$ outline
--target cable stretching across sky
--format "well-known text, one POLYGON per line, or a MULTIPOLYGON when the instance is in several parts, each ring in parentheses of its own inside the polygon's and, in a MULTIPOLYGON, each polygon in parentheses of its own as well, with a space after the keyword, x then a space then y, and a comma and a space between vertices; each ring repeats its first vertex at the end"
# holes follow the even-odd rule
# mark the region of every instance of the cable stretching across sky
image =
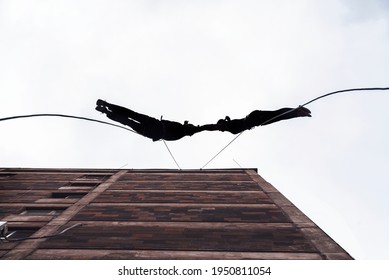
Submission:
MULTIPOLYGON (((357 91, 368 91, 389 90, 389 87, 369 87, 365 88, 355 88, 339 90, 328 93, 315 98, 295 108, 284 108, 274 111, 255 111, 251 113, 245 118, 241 119, 231 120, 228 116, 224 119, 219 120, 216 124, 208 124, 200 126, 195 126, 186 121, 182 124, 175 122, 164 120, 158 120, 145 115, 140 114, 126 108, 121 107, 98 99, 96 110, 106 114, 109 118, 132 128, 132 129, 118 125, 90 118, 61 114, 52 114, 46 113, 38 114, 22 115, 0 118, 0 122, 10 120, 22 118, 41 117, 55 117, 72 118, 87 121, 95 122, 112 126, 127 130, 150 138, 154 141, 163 140, 177 140, 185 136, 191 136, 196 133, 207 130, 210 131, 228 131, 237 135, 200 169, 203 169, 231 144, 246 130, 251 129, 256 126, 261 126, 282 120, 298 117, 310 116, 310 112, 305 106, 325 97, 341 93, 357 91)), ((166 147, 179 169, 181 169, 179 165, 165 142, 166 147)))
MULTIPOLYGON (((304 104, 292 109, 264 122, 260 125, 264 125, 272 121, 273 121, 273 119, 281 117, 284 114, 286 114, 312 103, 320 99, 333 95, 346 92, 359 91, 366 91, 385 90, 389 90, 389 87, 370 87, 366 88, 354 88, 335 91, 322 95, 311 100, 305 103, 304 104)), ((236 136, 226 145, 214 156, 204 165, 200 168, 202 169, 204 168, 211 162, 229 146, 244 132, 242 131, 236 136)))

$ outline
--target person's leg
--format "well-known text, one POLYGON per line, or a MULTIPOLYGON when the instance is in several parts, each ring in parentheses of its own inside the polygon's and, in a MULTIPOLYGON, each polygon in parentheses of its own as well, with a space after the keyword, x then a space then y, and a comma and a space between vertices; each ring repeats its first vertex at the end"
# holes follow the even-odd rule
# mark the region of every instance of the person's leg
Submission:
POLYGON ((140 123, 145 121, 149 121, 151 119, 155 119, 145 115, 141 114, 127 108, 117 105, 109 103, 105 101, 99 99, 96 103, 97 105, 96 110, 97 110, 104 113, 109 113, 106 111, 108 111, 115 115, 118 115, 132 119, 140 123))
POLYGON ((253 127, 257 126, 270 124, 272 123, 297 117, 302 117, 306 116, 310 117, 310 111, 304 107, 300 107, 298 108, 282 108, 277 110, 271 111, 262 111, 256 110, 251 113, 246 117, 246 121, 247 125, 250 129, 253 127))
POLYGON ((108 118, 114 121, 118 122, 122 124, 130 127, 135 131, 140 134, 143 134, 144 128, 141 124, 121 115, 116 114, 112 114, 114 113, 108 111, 106 114, 108 118))
POLYGON ((154 139, 152 140, 159 139, 163 136, 163 129, 160 121, 152 117, 138 113, 127 108, 113 104, 101 100, 97 100, 97 110, 107 114, 107 117, 113 120, 129 126, 137 132, 142 135, 154 139))
POLYGON ((119 115, 121 115, 134 120, 141 123, 142 122, 150 120, 151 117, 141 114, 129 109, 118 105, 112 104, 106 102, 105 105, 106 108, 114 114, 119 115))

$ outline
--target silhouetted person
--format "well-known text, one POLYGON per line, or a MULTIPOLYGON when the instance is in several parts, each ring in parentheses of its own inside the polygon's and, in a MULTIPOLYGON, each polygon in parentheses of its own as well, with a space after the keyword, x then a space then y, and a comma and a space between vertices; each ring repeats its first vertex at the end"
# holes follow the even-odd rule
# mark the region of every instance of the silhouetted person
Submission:
POLYGON ((251 129, 256 126, 265 125, 287 119, 299 117, 311 117, 311 112, 306 108, 301 106, 296 109, 290 108, 283 108, 278 110, 270 111, 264 111, 256 110, 250 113, 246 118, 240 119, 235 119, 231 120, 227 115, 224 119, 220 119, 217 123, 217 129, 221 131, 227 131, 236 134, 243 132, 245 130, 251 129))
POLYGON ((97 104, 96 110, 106 114, 110 119, 131 127, 136 132, 155 141, 162 139, 167 140, 178 140, 185 136, 191 136, 196 133, 206 130, 216 130, 213 125, 194 126, 186 121, 182 124, 177 122, 165 120, 159 120, 152 117, 135 112, 127 108, 112 104, 99 99, 96 104, 97 104))

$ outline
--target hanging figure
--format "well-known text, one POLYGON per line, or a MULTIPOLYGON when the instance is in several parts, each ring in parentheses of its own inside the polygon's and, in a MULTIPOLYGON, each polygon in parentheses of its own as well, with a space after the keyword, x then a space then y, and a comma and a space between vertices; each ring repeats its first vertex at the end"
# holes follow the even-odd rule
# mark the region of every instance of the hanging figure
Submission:
POLYGON ((182 124, 174 121, 162 120, 164 119, 159 120, 152 117, 135 112, 127 108, 112 104, 99 99, 96 104, 97 104, 96 110, 106 114, 108 118, 130 127, 138 133, 155 141, 161 140, 162 139, 171 141, 180 139, 185 136, 191 136, 196 133, 206 130, 216 130, 216 128, 212 125, 195 126, 187 121, 182 124))
POLYGON ((217 123, 218 130, 223 131, 227 131, 232 133, 237 134, 250 129, 257 126, 265 125, 283 120, 299 117, 311 117, 311 112, 306 108, 301 106, 297 108, 282 108, 278 110, 270 111, 264 111, 256 110, 250 113, 249 115, 242 119, 235 119, 231 120, 229 116, 226 116, 225 119, 220 119, 217 123))

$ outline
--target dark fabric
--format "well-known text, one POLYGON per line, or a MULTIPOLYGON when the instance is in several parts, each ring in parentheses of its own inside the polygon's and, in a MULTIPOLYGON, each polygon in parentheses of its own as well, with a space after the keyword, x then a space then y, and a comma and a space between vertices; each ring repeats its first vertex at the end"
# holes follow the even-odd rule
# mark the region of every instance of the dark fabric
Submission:
POLYGON ((164 120, 159 120, 149 116, 138 113, 127 108, 99 100, 97 109, 102 112, 106 113, 107 117, 130 127, 138 133, 155 141, 162 139, 171 141, 180 139, 186 136, 191 136, 198 132, 206 130, 211 126, 205 125, 201 127, 190 124, 189 123, 183 124, 174 121, 164 120))
POLYGON ((127 108, 112 104, 106 102, 106 106, 110 112, 107 112, 107 117, 115 121, 117 121, 125 125, 129 126, 133 129, 138 133, 146 137, 153 139, 155 141, 162 139, 164 134, 163 130, 163 126, 160 120, 153 118, 149 116, 138 113, 127 108))
POLYGON ((195 126, 186 122, 183 124, 173 121, 165 120, 159 120, 149 116, 138 113, 127 108, 115 105, 98 99, 96 110, 107 114, 107 117, 130 127, 138 133, 155 141, 162 139, 172 141, 180 139, 186 136, 191 136, 196 133, 203 131, 227 131, 234 134, 237 134, 257 126, 270 124, 279 121, 297 117, 310 116, 310 111, 304 107, 300 107, 295 109, 289 108, 283 108, 273 111, 264 111, 256 110, 250 113, 246 118, 230 120, 229 116, 220 120, 215 124, 207 124, 200 126, 195 126))

